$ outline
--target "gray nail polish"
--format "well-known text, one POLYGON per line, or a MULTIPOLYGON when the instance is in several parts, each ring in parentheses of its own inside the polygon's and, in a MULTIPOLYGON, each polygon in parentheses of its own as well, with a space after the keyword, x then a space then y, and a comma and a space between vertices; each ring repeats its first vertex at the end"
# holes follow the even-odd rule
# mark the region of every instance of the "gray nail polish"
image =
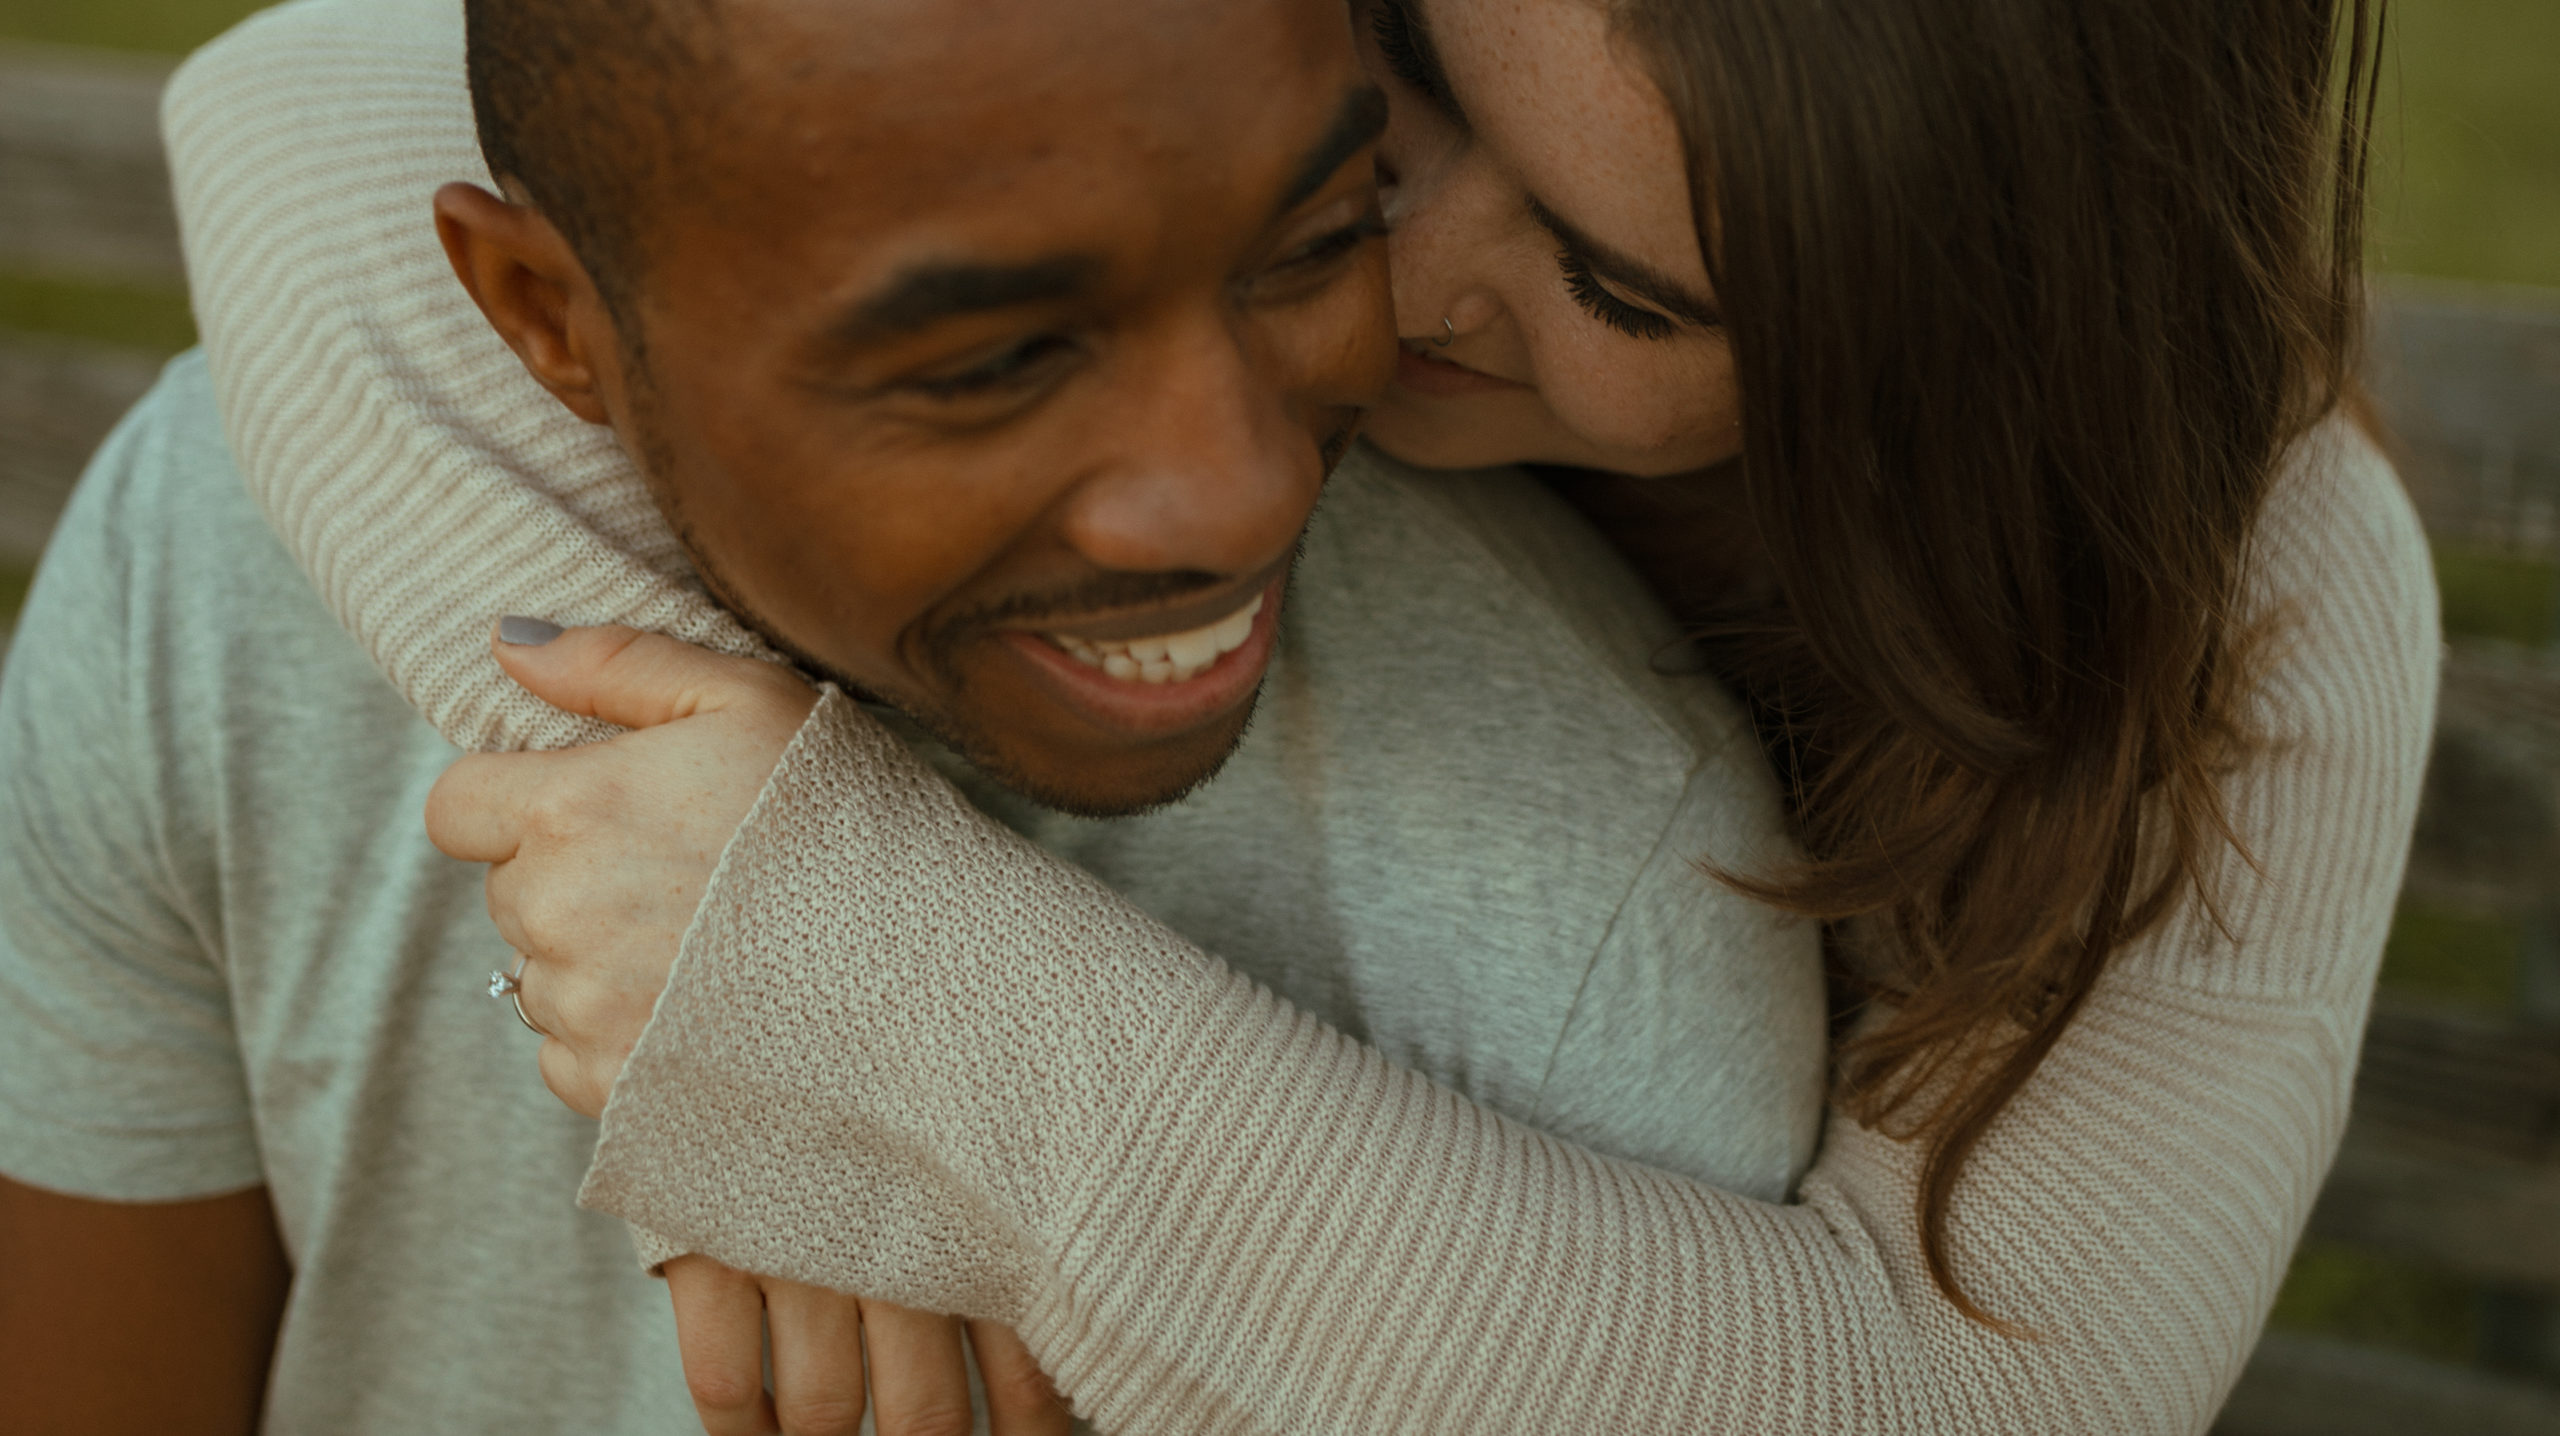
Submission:
POLYGON ((563 627, 539 618, 515 615, 502 617, 498 627, 498 635, 501 642, 516 646, 542 646, 554 640, 564 632, 563 627))

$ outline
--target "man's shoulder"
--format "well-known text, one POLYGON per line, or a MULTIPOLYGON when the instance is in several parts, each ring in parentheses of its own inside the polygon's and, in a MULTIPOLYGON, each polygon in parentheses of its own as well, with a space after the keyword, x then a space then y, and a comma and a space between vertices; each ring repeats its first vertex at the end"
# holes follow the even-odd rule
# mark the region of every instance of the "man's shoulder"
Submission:
MULTIPOLYGON (((1363 451, 1339 472, 1311 531, 1284 619, 1282 645, 1248 741, 1204 800, 1217 811, 1311 808, 1335 860, 1353 852, 1380 874, 1388 907, 1435 883, 1450 890, 1453 912, 1480 901, 1490 871, 1537 871, 1535 903, 1593 918, 1593 936, 1676 834, 1711 817, 1714 857, 1728 858, 1782 836, 1775 780, 1742 706, 1711 676, 1656 662, 1678 635, 1650 593, 1582 518, 1530 476, 1517 470, 1434 474, 1363 451)), ((1544 937, 1547 953, 1592 949, 1544 937)))
POLYGON ((1681 772, 1743 744, 1757 757, 1744 710, 1719 683, 1678 661, 1684 650, 1676 627, 1631 569, 1579 515, 1532 475, 1515 468, 1457 472, 1420 470, 1362 446, 1342 468, 1310 540, 1311 602, 1300 616, 1313 644, 1334 644, 1344 630, 1393 624, 1427 632, 1439 664, 1464 681, 1435 690, 1401 684, 1406 702, 1472 705, 1494 696, 1510 699, 1511 732, 1532 743, 1539 714, 1620 762, 1646 754, 1681 772), (1324 603, 1316 585, 1352 596, 1349 602, 1324 603))
POLYGON ((201 350, 190 350, 169 361, 153 385, 120 421, 90 463, 74 493, 54 539, 55 547, 92 542, 119 549, 166 545, 164 540, 184 533, 217 544, 256 518, 231 460, 210 376, 201 350))
POLYGON ((183 643, 229 626, 248 630, 214 651, 258 650, 271 639, 335 631, 247 492, 229 451, 211 379, 200 351, 175 358, 102 446, 77 486, 49 544, 29 613, 38 628, 94 610, 97 599, 159 635, 159 641, 183 643), (72 612, 46 600, 49 589, 78 590, 72 612))
POLYGON ((76 488, 50 541, 10 650, 9 677, 19 721, 45 731, 59 725, 43 716, 82 693, 124 704, 178 755, 202 750, 239 753, 238 744, 200 745, 189 735, 271 730, 281 739, 313 724, 345 734, 351 747, 406 740, 406 709, 326 611, 253 502, 231 458, 209 375, 200 354, 176 358, 103 445, 76 488))

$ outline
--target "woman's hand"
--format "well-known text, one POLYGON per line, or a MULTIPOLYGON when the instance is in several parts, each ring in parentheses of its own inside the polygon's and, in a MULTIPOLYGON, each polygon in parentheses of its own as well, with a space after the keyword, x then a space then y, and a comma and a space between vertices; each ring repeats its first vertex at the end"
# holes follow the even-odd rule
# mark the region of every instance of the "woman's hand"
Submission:
POLYGON ((608 742, 563 752, 467 755, 446 772, 429 795, 427 825, 432 842, 451 857, 489 864, 488 909, 504 940, 523 957, 518 998, 528 1021, 545 1032, 539 1063, 546 1086, 571 1108, 595 1117, 647 1022, 718 859, 816 700, 815 690, 786 669, 615 626, 561 631, 545 623, 509 618, 495 647, 499 662, 524 688, 556 706, 636 730, 608 742))
MULTIPOLYGON (((429 836, 449 856, 489 864, 488 907, 504 939, 525 957, 520 996, 528 1019, 546 1032, 540 1063, 545 1084, 569 1106, 595 1117, 649 1016, 719 857, 814 703, 816 694, 790 671, 614 626, 566 631, 516 618, 502 624, 495 652, 503 668, 528 690, 556 706, 636 730, 606 743, 566 752, 468 756, 449 769, 429 796, 429 836)), ((881 1436, 937 1436, 972 1429, 963 1326, 985 1382, 991 1429, 998 1436, 1040 1436, 1069 1430, 1069 1416, 1048 1379, 1012 1331, 741 1272, 692 1254, 665 1265, 688 1387, 711 1436, 827 1436, 858 1431, 867 1404, 881 1436), (763 1379, 768 1336, 774 1385, 763 1379)))
POLYGON ((834 1436, 858 1431, 867 1402, 874 1410, 877 1436, 948 1436, 973 1429, 962 1332, 981 1369, 992 1436, 1050 1436, 1070 1430, 1070 1417, 1049 1381, 1013 1331, 739 1272, 699 1255, 675 1258, 665 1266, 688 1388, 709 1436, 834 1436), (766 1390, 763 1360, 769 1328, 773 1387, 766 1390))

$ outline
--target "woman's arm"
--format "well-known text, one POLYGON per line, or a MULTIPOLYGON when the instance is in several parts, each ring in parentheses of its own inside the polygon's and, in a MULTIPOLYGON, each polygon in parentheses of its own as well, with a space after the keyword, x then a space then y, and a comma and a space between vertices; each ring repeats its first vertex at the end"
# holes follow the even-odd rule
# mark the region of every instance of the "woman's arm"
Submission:
POLYGON ((2432 706, 2435 638, 2422 549, 2386 469, 2363 452, 2294 489, 2268 524, 2268 609, 2288 616, 2262 710, 2272 744, 2233 784, 2231 807, 2255 862, 2225 862, 2215 914, 2190 911, 2128 955, 1969 1167, 1953 1221, 1960 1274, 1984 1306, 2033 1334, 2021 1340, 1966 1321, 1935 1292, 1919 1256, 1913 1150, 1840 1118, 1797 1206, 1762 1205, 1554 1142, 1396 1068, 1227 972, 1093 883, 980 817, 837 698, 820 706, 725 856, 651 1026, 617 1086, 587 1200, 747 1268, 1015 1323, 1086 1415, 1115 1430, 2201 1431, 2253 1341, 2341 1129, 2362 1017, 2407 842, 2432 706))
POLYGON ((1549 1141, 1401 1071, 1218 969, 1061 870, 1008 887, 1039 858, 956 824, 916 845, 882 843, 849 883, 802 843, 846 810, 817 772, 847 758, 825 726, 804 736, 759 825, 792 841, 737 847, 691 950, 659 1015, 619 1088, 587 1199, 744 1267, 1012 1322, 1088 1417, 1117 1430, 2199 1430, 2252 1338, 2341 1120, 2357 1007, 2222 1001, 2132 978, 2112 984, 1978 1163, 1956 1230, 1978 1296, 2045 1339, 2019 1343, 1966 1324, 1929 1287, 1911 1237, 1909 1151, 1843 1123, 1795 1208, 1757 1204, 1549 1141), (922 860, 953 876, 950 904, 865 904, 859 943, 824 921, 765 923, 775 911, 817 915, 897 864, 922 860))

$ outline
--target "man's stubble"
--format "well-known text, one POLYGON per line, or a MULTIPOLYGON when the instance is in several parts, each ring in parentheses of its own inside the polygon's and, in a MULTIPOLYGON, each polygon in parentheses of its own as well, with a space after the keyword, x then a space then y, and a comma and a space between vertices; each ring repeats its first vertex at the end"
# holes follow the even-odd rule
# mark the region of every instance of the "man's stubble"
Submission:
MULTIPOLYGON (((1215 574, 1113 574, 1066 594, 1011 599, 961 614, 934 626, 926 635, 925 658, 946 682, 950 704, 929 702, 864 683, 797 643, 747 601, 698 540, 673 486, 660 477, 672 469, 672 450, 654 422, 660 395, 635 323, 617 323, 629 406, 614 429, 705 591, 738 621, 812 679, 836 686, 857 701, 891 707, 997 784, 1043 807, 1086 819, 1136 816, 1178 803, 1217 776, 1244 741, 1259 710, 1264 684, 1257 684, 1233 733, 1213 762, 1171 790, 1135 802, 1101 803, 1043 782, 1006 757, 981 729, 961 716, 968 689, 966 674, 949 658, 959 645, 1000 618, 1021 618, 1035 612, 1056 617, 1176 595, 1219 583, 1215 574)), ((1324 441, 1319 452, 1327 485, 1358 435, 1358 415, 1324 441)), ((1303 526, 1283 586, 1283 613, 1305 545, 1303 526)))

